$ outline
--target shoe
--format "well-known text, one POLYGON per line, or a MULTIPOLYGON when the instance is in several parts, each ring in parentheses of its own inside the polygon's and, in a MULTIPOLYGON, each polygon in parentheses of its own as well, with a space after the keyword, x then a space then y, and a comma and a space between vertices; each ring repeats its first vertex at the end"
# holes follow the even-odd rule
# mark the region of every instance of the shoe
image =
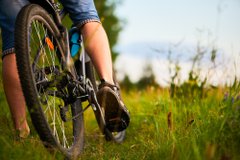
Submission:
POLYGON ((99 85, 99 89, 97 93, 97 97, 99 105, 101 106, 104 112, 105 116, 106 126, 109 131, 114 132, 119 132, 124 130, 128 127, 130 120, 130 116, 129 112, 121 99, 121 97, 119 91, 119 87, 116 86, 109 83, 104 80, 101 80, 101 84, 99 85))

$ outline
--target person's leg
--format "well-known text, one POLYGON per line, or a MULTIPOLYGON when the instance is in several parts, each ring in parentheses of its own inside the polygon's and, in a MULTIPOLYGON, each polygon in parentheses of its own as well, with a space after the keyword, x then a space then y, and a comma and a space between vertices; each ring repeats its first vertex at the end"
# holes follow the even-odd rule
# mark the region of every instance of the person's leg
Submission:
POLYGON ((14 51, 14 34, 15 20, 18 13, 23 6, 29 3, 27 0, 0 0, 0 25, 2 33, 2 41, 3 43, 2 47, 3 53, 2 51, 3 61, 2 67, 3 75, 3 81, 4 89, 9 106, 12 116, 15 128, 18 133, 18 136, 24 138, 28 136, 30 131, 26 120, 26 116, 25 101, 23 96, 19 79, 16 65, 16 61, 14 51))
POLYGON ((111 53, 107 36, 99 19, 93 0, 81 0, 83 1, 75 0, 61 0, 64 7, 69 13, 70 17, 73 21, 74 25, 81 29, 81 32, 83 36, 84 43, 86 50, 90 57, 96 69, 101 80, 101 84, 99 85, 99 89, 97 93, 97 98, 100 105, 105 111, 105 118, 107 127, 112 131, 121 131, 127 128, 130 121, 130 117, 129 113, 120 96, 119 92, 119 88, 114 83, 113 78, 111 53))
POLYGON ((83 25, 83 26, 81 31, 84 39, 85 43, 86 50, 91 58, 100 78, 112 84, 114 84, 112 75, 112 63, 111 54, 110 50, 107 36, 101 24, 97 22, 90 22, 83 25))
POLYGON ((82 26, 81 30, 83 37, 85 46, 87 52, 91 58, 100 78, 103 79, 99 87, 99 90, 97 94, 98 101, 100 105, 105 111, 105 116, 106 124, 107 128, 111 131, 116 131, 118 132, 126 129, 129 124, 130 118, 129 112, 123 102, 120 96, 119 89, 114 83, 113 79, 112 66, 112 62, 110 49, 107 36, 101 24, 97 22, 88 22, 82 26))
POLYGON ((3 58, 3 64, 2 68, 3 72, 3 83, 7 101, 9 105, 13 120, 16 131, 20 133, 19 134, 18 136, 22 138, 26 138, 29 135, 30 131, 29 127, 27 123, 26 116, 25 102, 21 87, 21 86, 18 75, 16 63, 15 54, 9 54, 3 58))
POLYGON ((108 42, 108 39, 104 29, 103 28, 98 16, 93 0, 60 0, 65 8, 69 14, 75 26, 79 27, 81 30, 84 39, 85 45, 87 52, 91 58, 100 78, 104 79, 109 82, 113 84, 112 71, 112 62, 110 50, 108 42))

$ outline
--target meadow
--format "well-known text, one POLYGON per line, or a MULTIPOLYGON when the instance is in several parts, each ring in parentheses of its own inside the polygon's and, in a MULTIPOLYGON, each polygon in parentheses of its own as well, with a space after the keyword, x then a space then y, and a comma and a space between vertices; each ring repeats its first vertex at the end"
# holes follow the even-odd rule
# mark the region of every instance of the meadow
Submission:
MULTIPOLYGON (((236 81, 231 87, 225 87, 205 88, 205 93, 203 97, 189 95, 182 93, 182 96, 174 97, 170 96, 169 88, 147 87, 144 89, 135 89, 127 90, 123 88, 122 92, 123 98, 131 113, 131 123, 127 131, 126 140, 121 144, 106 141, 99 131, 97 124, 92 111, 88 109, 85 115, 85 125, 86 129, 85 138, 85 147, 80 159, 111 159, 115 160, 120 159, 167 159, 198 160, 207 159, 205 160, 217 159, 226 160, 231 159, 235 160, 240 159, 240 98, 239 94, 240 83, 236 81)), ((28 117, 31 129, 31 134, 29 138, 22 140, 17 139, 14 131, 9 110, 4 93, 1 78, 0 81, 0 106, 1 110, 0 115, 0 159, 5 160, 5 159, 18 160, 29 159, 38 160, 65 159, 58 153, 50 154, 43 146, 28 117)))

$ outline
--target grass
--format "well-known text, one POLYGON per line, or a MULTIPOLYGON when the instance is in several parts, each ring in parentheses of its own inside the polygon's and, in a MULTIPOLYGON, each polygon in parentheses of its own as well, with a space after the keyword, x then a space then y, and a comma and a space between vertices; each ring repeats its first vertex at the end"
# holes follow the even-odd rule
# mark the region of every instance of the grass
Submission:
MULTIPOLYGON (((121 144, 117 144, 110 142, 106 142, 100 133, 93 115, 92 111, 88 110, 85 115, 86 134, 84 152, 80 159, 168 159, 194 159, 198 160, 207 159, 240 159, 240 138, 239 109, 236 109, 240 103, 236 100, 234 102, 231 96, 224 101, 224 90, 220 88, 210 90, 207 98, 199 99, 170 99, 168 89, 149 88, 141 91, 136 90, 132 90, 128 92, 123 90, 123 97, 131 113, 131 123, 128 129, 125 142, 121 144)), ((28 139, 20 141, 16 141, 9 110, 4 94, 3 89, 2 82, 0 82, 0 104, 1 108, 0 117, 0 159, 11 159, 15 160, 28 159, 40 160, 59 159, 64 159, 60 154, 51 154, 44 148, 35 131, 28 116, 32 131, 31 135, 28 139)))

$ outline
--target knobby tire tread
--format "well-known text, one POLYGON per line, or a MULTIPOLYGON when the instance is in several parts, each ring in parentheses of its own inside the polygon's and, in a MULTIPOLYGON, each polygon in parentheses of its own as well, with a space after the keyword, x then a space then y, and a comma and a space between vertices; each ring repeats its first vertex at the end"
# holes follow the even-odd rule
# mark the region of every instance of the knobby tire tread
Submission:
MULTIPOLYGON (((35 5, 31 4, 23 9, 19 14, 15 26, 19 28, 15 31, 15 37, 16 41, 15 46, 16 53, 22 53, 20 54, 16 54, 17 64, 18 70, 23 92, 24 92, 25 99, 29 110, 29 112, 31 115, 32 123, 34 124, 35 128, 39 134, 40 137, 43 142, 48 142, 43 144, 47 147, 52 147, 47 145, 57 146, 56 145, 56 144, 53 137, 48 133, 48 129, 45 125, 45 120, 41 117, 45 116, 40 112, 38 106, 35 105, 39 103, 37 99, 36 100, 37 95, 35 91, 34 85, 32 80, 33 78, 29 72, 31 72, 31 68, 28 63, 29 62, 28 51, 28 44, 26 40, 26 38, 28 35, 28 26, 27 26, 30 16, 30 12, 34 7, 35 9, 35 5), (22 43, 17 43, 20 42, 22 43)), ((38 12, 38 10, 35 11, 38 12)))
MULTIPOLYGON (((27 40, 28 32, 28 25, 32 15, 37 14, 43 18, 46 22, 52 21, 52 20, 47 12, 39 6, 35 4, 29 4, 22 9, 18 15, 15 26, 16 30, 15 31, 15 46, 17 65, 21 84, 24 95, 29 112, 31 116, 32 122, 35 128, 39 135, 39 136, 46 148, 50 149, 50 151, 54 151, 56 147, 60 147, 59 146, 56 141, 54 136, 49 132, 50 129, 48 125, 46 125, 46 121, 44 115, 41 111, 40 103, 38 99, 38 95, 36 92, 34 81, 33 83, 34 78, 30 72, 32 72, 31 67, 29 63, 30 61, 28 53, 29 53, 29 48, 27 40)), ((54 33, 58 34, 59 32, 54 22, 48 23, 48 24, 54 32, 54 33)), ((80 154, 83 148, 83 144, 79 144, 81 147, 77 154, 80 154)), ((73 155, 67 155, 69 153, 65 153, 68 158, 73 155)), ((83 143, 83 141, 79 142, 83 143)))

